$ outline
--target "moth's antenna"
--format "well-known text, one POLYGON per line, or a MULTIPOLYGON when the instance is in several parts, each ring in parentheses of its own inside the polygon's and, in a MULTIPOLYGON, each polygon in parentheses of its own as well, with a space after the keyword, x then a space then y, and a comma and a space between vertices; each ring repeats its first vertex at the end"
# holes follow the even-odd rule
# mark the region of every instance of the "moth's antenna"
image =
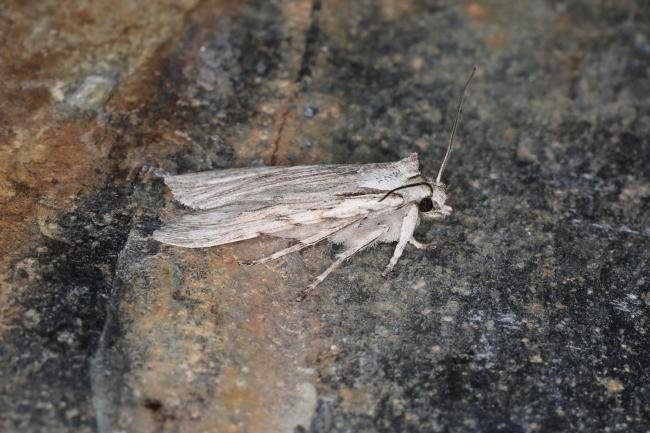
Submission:
POLYGON ((380 202, 382 201, 390 195, 394 193, 398 190, 412 187, 424 185, 428 186, 431 191, 432 194, 433 192, 433 188, 430 183, 426 182, 420 182, 416 183, 399 186, 387 192, 379 201, 380 202))
POLYGON ((477 66, 474 66, 470 75, 464 86, 458 105, 456 115, 453 124, 451 134, 445 156, 442 163, 436 178, 436 184, 440 184, 442 174, 448 162, 448 160, 455 136, 462 111, 462 105, 464 100, 470 83, 477 69, 477 66))

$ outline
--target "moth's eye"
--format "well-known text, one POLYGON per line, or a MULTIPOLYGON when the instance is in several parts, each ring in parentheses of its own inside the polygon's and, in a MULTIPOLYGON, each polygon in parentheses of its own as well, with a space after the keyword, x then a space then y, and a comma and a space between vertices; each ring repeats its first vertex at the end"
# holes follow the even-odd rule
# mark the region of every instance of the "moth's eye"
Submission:
POLYGON ((418 207, 420 212, 428 212, 432 210, 434 206, 432 201, 431 198, 427 197, 420 201, 418 207))

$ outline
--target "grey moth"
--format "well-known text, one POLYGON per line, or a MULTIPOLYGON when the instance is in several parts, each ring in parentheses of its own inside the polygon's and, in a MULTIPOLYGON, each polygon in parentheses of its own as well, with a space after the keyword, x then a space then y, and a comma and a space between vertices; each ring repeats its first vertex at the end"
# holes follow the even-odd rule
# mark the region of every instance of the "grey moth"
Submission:
POLYGON ((424 177, 420 172, 418 155, 413 153, 401 160, 389 163, 257 167, 226 169, 179 175, 163 175, 165 184, 171 189, 174 199, 192 210, 154 232, 153 238, 163 243, 188 248, 204 248, 252 239, 263 235, 294 240, 292 245, 253 262, 255 264, 265 263, 324 241, 343 245, 334 262, 323 272, 299 295, 298 300, 302 299, 348 258, 376 243, 397 243, 393 254, 382 275, 388 274, 396 264, 408 243, 419 249, 431 249, 432 245, 420 243, 412 235, 421 220, 441 220, 453 211, 446 203, 446 188, 441 178, 449 157, 467 89, 476 69, 475 67, 466 84, 459 102, 446 153, 435 180, 424 177))

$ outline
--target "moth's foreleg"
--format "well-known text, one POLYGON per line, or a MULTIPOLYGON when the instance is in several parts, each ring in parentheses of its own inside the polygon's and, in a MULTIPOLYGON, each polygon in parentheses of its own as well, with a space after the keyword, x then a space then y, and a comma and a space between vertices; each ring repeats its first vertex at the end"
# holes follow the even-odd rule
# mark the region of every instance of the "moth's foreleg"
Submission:
POLYGON ((418 207, 414 205, 410 207, 410 208, 403 219, 400 231, 400 236, 392 257, 389 263, 382 274, 384 277, 391 272, 393 268, 401 256, 407 243, 413 238, 413 234, 417 225, 418 217, 418 207))
POLYGON ((418 249, 428 251, 434 251, 438 249, 437 245, 433 243, 422 243, 418 241, 413 237, 409 240, 410 245, 411 244, 418 249))
POLYGON ((346 250, 338 254, 336 260, 322 273, 304 290, 300 294, 297 298, 297 301, 302 301, 332 272, 342 265, 343 262, 367 246, 371 244, 390 229, 388 226, 380 225, 365 233, 361 236, 352 240, 352 245, 346 250))

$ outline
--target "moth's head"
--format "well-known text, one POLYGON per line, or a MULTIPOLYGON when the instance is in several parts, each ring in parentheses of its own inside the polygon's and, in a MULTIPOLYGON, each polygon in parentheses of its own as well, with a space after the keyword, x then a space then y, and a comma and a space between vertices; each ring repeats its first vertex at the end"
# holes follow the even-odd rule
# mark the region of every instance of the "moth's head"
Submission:
POLYGON ((458 104, 456 115, 452 127, 450 138, 447 149, 435 181, 427 180, 431 187, 431 195, 420 200, 419 204, 420 216, 425 219, 440 220, 451 214, 452 208, 445 205, 446 199, 446 187, 441 181, 443 173, 449 159, 450 152, 452 148, 462 109, 462 105, 470 83, 477 69, 475 66, 466 82, 458 104))
POLYGON ((452 211, 451 207, 445 204, 447 196, 446 195, 446 187, 443 183, 430 182, 431 187, 431 193, 429 196, 422 198, 418 204, 420 217, 426 220, 441 220, 450 215, 452 211))

